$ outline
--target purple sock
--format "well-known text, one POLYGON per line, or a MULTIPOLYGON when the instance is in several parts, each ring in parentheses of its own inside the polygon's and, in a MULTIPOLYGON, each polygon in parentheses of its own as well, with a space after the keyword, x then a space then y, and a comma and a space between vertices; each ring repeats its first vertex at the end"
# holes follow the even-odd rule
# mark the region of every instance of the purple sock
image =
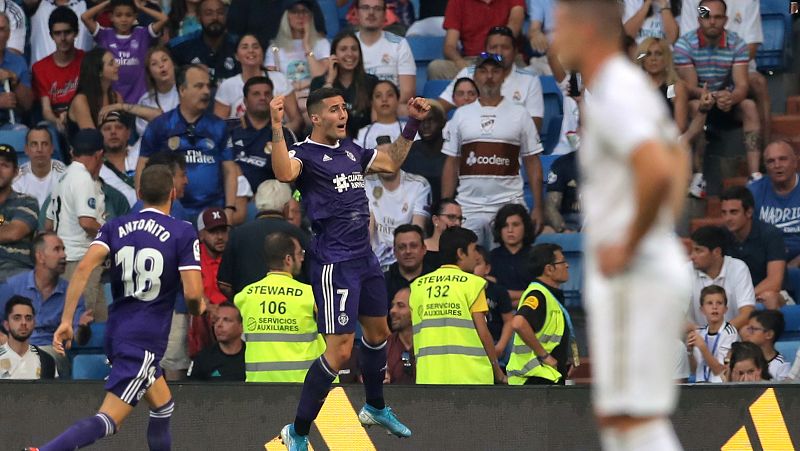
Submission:
POLYGON ((295 422, 295 432, 300 435, 308 435, 311 424, 316 418, 324 403, 333 382, 337 375, 330 367, 324 357, 320 356, 311 366, 308 371, 304 383, 297 411, 295 422))
POLYGON ((170 420, 174 409, 174 403, 171 398, 167 403, 155 410, 151 410, 147 432, 148 443, 150 451, 169 451, 171 447, 170 420))
POLYGON ((377 409, 383 409, 385 405, 383 394, 383 385, 385 377, 387 358, 386 341, 376 345, 371 345, 362 337, 362 346, 360 346, 360 368, 364 383, 367 404, 377 409))
POLYGON ((87 446, 102 438, 116 433, 116 426, 113 420, 107 415, 103 413, 98 413, 94 416, 78 421, 60 435, 50 442, 39 448, 42 451, 70 451, 87 446))

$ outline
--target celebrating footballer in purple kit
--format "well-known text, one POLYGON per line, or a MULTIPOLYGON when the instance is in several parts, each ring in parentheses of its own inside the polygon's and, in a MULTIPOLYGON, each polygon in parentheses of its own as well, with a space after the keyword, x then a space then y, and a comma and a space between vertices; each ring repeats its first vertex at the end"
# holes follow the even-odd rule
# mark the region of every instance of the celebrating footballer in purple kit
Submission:
POLYGON ((25 448, 30 451, 72 450, 87 446, 104 437, 114 434, 143 396, 151 409, 146 439, 151 450, 168 450, 172 446, 169 425, 174 404, 159 364, 166 348, 177 291, 182 281, 186 301, 191 313, 201 315, 205 309, 200 265, 199 244, 191 223, 169 217, 169 210, 175 195, 172 172, 166 165, 154 165, 143 170, 139 193, 145 209, 110 221, 103 225, 75 272, 68 287, 62 320, 54 335, 53 344, 56 351, 63 354, 73 337, 72 322, 78 299, 84 289, 90 272, 110 257, 113 303, 110 307, 104 343, 105 352, 113 367, 105 384, 106 396, 97 414, 76 423, 52 441, 39 448, 25 448))
POLYGON ((312 225, 313 239, 309 252, 311 282, 318 310, 318 328, 326 336, 326 352, 312 364, 306 376, 295 421, 281 429, 281 437, 289 451, 306 450, 308 446, 307 435, 322 406, 333 381, 350 357, 357 321, 361 323, 363 334, 359 360, 366 393, 366 404, 359 414, 359 420, 364 426, 379 425, 398 437, 409 437, 411 433, 384 403, 383 387, 386 365, 386 340, 390 333, 386 320, 388 309, 385 284, 379 263, 369 244, 369 211, 364 180, 366 173, 395 173, 406 158, 420 122, 426 117, 430 107, 424 98, 414 98, 408 101, 409 120, 398 139, 384 150, 363 149, 346 136, 347 111, 344 99, 338 89, 322 88, 311 93, 307 101, 307 111, 313 127, 310 137, 288 149, 283 136, 282 122, 284 111, 283 96, 274 97, 270 105, 273 131, 272 164, 276 178, 282 182, 295 182, 312 225))

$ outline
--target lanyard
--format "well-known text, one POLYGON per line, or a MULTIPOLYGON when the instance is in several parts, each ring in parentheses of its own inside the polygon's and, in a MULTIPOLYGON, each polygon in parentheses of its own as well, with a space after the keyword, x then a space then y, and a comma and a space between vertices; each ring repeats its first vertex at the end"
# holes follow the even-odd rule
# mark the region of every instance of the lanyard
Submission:
MULTIPOLYGON (((715 354, 720 336, 721 334, 718 332, 712 345, 711 350, 712 357, 716 358, 715 354)), ((704 381, 709 383, 710 373, 710 369, 707 363, 704 361, 704 381)), ((703 338, 708 348, 708 334, 703 338)))

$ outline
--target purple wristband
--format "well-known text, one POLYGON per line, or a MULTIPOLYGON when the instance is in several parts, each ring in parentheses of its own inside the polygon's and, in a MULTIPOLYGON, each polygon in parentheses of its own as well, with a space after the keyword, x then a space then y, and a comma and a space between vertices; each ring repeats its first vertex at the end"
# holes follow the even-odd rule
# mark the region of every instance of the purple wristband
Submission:
POLYGON ((410 117, 408 120, 401 133, 402 137, 409 141, 413 141, 417 134, 418 129, 420 122, 417 118, 410 117))

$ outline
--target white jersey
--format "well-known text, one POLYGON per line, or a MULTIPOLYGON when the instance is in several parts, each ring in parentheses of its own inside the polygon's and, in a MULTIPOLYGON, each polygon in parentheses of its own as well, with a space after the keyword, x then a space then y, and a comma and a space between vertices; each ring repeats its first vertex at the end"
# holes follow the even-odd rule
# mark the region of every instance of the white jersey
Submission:
MULTIPOLYGON (((31 54, 30 61, 31 65, 54 52, 56 49, 55 43, 51 37, 49 31, 48 21, 51 14, 57 7, 54 0, 42 0, 30 20, 31 32, 31 54)), ((94 47, 93 37, 86 27, 82 20, 78 20, 79 31, 74 43, 75 47, 88 52, 94 47)), ((85 0, 70 0, 67 5, 79 18, 87 9, 85 0)))
POLYGON ((568 134, 576 134, 580 124, 580 109, 577 102, 571 97, 564 95, 563 100, 564 115, 562 121, 559 140, 555 148, 552 150, 551 155, 564 155, 576 150, 569 141, 568 134))
POLYGON ((18 355, 7 343, 0 346, 0 380, 4 379, 25 380, 37 380, 41 378, 41 362, 38 353, 31 344, 23 356, 18 355))
POLYGON ((522 196, 523 182, 520 173, 520 158, 539 154, 543 149, 536 129, 523 107, 503 98, 496 107, 482 106, 479 100, 457 109, 445 130, 442 152, 446 155, 459 158, 459 182, 457 200, 465 210, 495 212, 498 207, 514 201, 522 196))
MULTIPOLYGON (((728 21, 724 29, 734 32, 742 38, 748 44, 763 43, 763 35, 760 11, 760 4, 759 0, 726 0, 728 21)), ((697 9, 701 0, 682 0, 682 5, 681 14, 679 22, 679 33, 682 35, 696 30, 699 26, 697 9)))
MULTIPOLYGON (((308 59, 305 54, 304 45, 302 39, 293 39, 291 49, 281 48, 273 45, 268 48, 265 54, 265 65, 268 67, 274 67, 284 74, 290 82, 293 82, 306 80, 310 81, 312 77, 308 63, 308 59)), ((326 39, 322 38, 317 40, 312 49, 313 57, 318 60, 327 59, 330 55, 330 42, 326 39)))
MULTIPOLYGON (((230 106, 229 119, 234 119, 241 118, 245 112, 243 90, 245 83, 241 74, 239 74, 222 81, 216 93, 215 101, 225 106, 230 106)), ((274 86, 273 92, 274 96, 285 96, 293 93, 293 87, 284 74, 276 71, 268 71, 267 74, 274 86)))
POLYGON ((16 50, 22 55, 25 51, 25 43, 27 29, 26 20, 26 15, 22 7, 12 0, 0 0, 0 13, 5 14, 9 21, 10 35, 6 45, 7 48, 16 50))
POLYGON ((66 166, 61 162, 57 160, 51 160, 51 169, 45 177, 41 178, 37 177, 32 171, 30 162, 26 162, 20 166, 18 175, 13 182, 12 189, 17 192, 29 195, 36 198, 40 209, 44 206, 44 202, 51 193, 55 185, 60 178, 66 171, 66 166))
POLYGON ((375 76, 382 80, 392 81, 399 89, 399 75, 417 75, 416 64, 409 45, 406 39, 389 32, 383 31, 380 39, 370 46, 361 41, 360 32, 356 34, 361 42, 362 58, 366 72, 375 76))
MULTIPOLYGON (((102 180, 107 184, 118 191, 126 197, 130 207, 133 207, 137 200, 136 189, 127 183, 108 166, 109 163, 102 166, 99 175, 102 180)), ((128 148, 128 153, 125 160, 125 172, 132 175, 135 171, 139 155, 139 146, 135 145, 128 148)))
POLYGON ((431 191, 430 183, 423 177, 415 174, 407 173, 401 170, 399 175, 400 179, 400 184, 397 189, 390 191, 385 188, 377 175, 372 175, 365 177, 365 188, 369 203, 370 211, 374 221, 376 233, 371 238, 372 247, 382 266, 388 266, 396 261, 393 250, 394 230, 400 225, 412 223, 413 217, 417 215, 426 217, 430 217, 431 191))
POLYGON ((755 306, 755 298, 754 289, 749 269, 743 261, 726 255, 719 275, 713 279, 701 271, 694 269, 691 262, 687 262, 687 271, 691 274, 692 284, 692 296, 688 311, 688 319, 695 324, 703 324, 706 320, 700 309, 700 294, 703 288, 712 285, 718 285, 725 289, 728 309, 725 315, 725 321, 732 321, 738 314, 740 309, 745 306, 755 306))
MULTIPOLYGON (((637 43, 640 43, 647 38, 652 37, 662 39, 666 37, 664 32, 663 21, 660 13, 652 13, 650 17, 646 17, 641 28, 635 38, 637 43)), ((644 0, 624 0, 624 9, 622 22, 625 23, 633 17, 642 7, 644 0)))
MULTIPOLYGON (((529 71, 515 67, 505 79, 502 84, 501 91, 502 96, 516 104, 521 105, 527 110, 530 117, 544 118, 544 105, 542 93, 542 87, 539 78, 529 71)), ((475 66, 468 66, 460 71, 454 79, 440 95, 440 99, 454 105, 452 96, 456 81, 460 78, 474 78, 475 66)))
POLYGON ((85 230, 79 225, 79 217, 91 217, 98 221, 101 225, 105 223, 105 197, 101 188, 101 181, 93 179, 91 175, 82 163, 75 161, 68 166, 67 170, 55 187, 51 197, 51 201, 47 213, 47 219, 54 221, 54 227, 57 234, 64 242, 67 261, 72 262, 80 260, 89 248, 94 236, 88 236, 85 230))
MULTIPOLYGON (((177 89, 174 85, 171 90, 166 93, 154 93, 151 91, 145 93, 139 101, 139 105, 159 109, 163 112, 171 111, 171 110, 179 106, 179 97, 177 89)), ((144 132, 149 122, 141 117, 137 117, 136 122, 136 129, 140 137, 144 135, 144 132)))
POLYGON ((786 380, 789 376, 791 368, 791 363, 787 361, 781 353, 777 353, 775 357, 768 362, 768 366, 769 372, 774 382, 780 382, 786 380))
POLYGON ((396 121, 389 124, 375 122, 360 129, 354 142, 365 149, 372 149, 377 147, 377 138, 381 136, 388 136, 391 140, 388 142, 393 142, 401 135, 403 127, 405 126, 405 121, 396 121))
MULTIPOLYGON (((740 341, 737 329, 727 322, 715 333, 709 333, 707 325, 696 330, 696 331, 704 341, 709 351, 720 364, 723 364, 731 349, 733 343, 740 341)), ((695 381, 699 383, 704 382, 719 383, 723 382, 721 375, 714 375, 699 349, 696 346, 692 351, 692 357, 696 362, 695 381)))

